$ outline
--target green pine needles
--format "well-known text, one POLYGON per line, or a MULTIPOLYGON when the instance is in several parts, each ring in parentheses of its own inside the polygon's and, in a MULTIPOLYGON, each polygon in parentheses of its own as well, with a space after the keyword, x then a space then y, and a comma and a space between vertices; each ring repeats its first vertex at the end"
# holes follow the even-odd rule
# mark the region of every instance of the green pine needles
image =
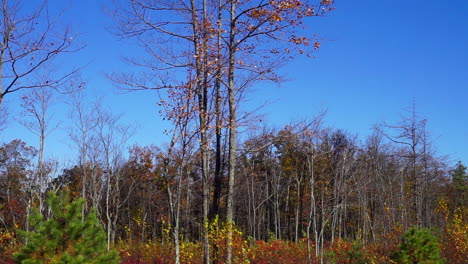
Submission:
POLYGON ((392 255, 392 259, 397 263, 406 264, 444 264, 445 260, 441 258, 441 254, 438 241, 436 237, 427 229, 419 229, 415 227, 409 230, 403 235, 402 242, 399 246, 399 250, 392 255))
POLYGON ((25 246, 18 252, 14 254, 14 259, 16 263, 27 264, 84 264, 88 263, 99 264, 115 264, 119 261, 117 252, 107 250, 106 235, 102 226, 100 223, 95 210, 92 210, 84 219, 81 212, 84 201, 83 199, 77 199, 70 201, 68 194, 58 195, 54 193, 50 193, 47 200, 50 211, 50 216, 47 220, 35 208, 30 216, 29 221, 31 231, 23 233, 25 240, 25 246))

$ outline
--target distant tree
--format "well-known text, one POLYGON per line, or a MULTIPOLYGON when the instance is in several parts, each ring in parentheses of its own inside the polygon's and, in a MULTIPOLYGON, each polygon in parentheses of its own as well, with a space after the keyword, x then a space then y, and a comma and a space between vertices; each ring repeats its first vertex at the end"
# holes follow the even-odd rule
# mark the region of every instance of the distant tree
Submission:
MULTIPOLYGON (((71 139, 78 151, 78 161, 81 179, 81 197, 97 208, 99 203, 99 193, 100 185, 98 180, 100 172, 102 172, 102 167, 98 164, 96 152, 92 152, 94 130, 97 126, 100 101, 98 101, 91 103, 87 101, 85 94, 85 89, 84 82, 78 79, 76 84, 78 89, 71 89, 75 91, 70 94, 70 98, 69 102, 71 109, 69 115, 73 125, 69 128, 70 133, 69 134, 71 139)), ((83 205, 83 214, 87 207, 87 203, 83 205)))
POLYGON ((428 180, 422 168, 424 164, 420 161, 425 157, 428 146, 428 139, 426 133, 427 120, 420 117, 417 111, 415 102, 413 102, 412 107, 408 110, 406 115, 402 117, 402 120, 396 124, 389 124, 385 123, 376 127, 382 135, 393 143, 401 146, 401 152, 397 155, 407 161, 407 166, 403 169, 404 173, 400 176, 400 203, 401 211, 400 220, 405 229, 410 227, 415 224, 421 227, 423 224, 423 216, 424 210, 423 205, 427 195, 424 191, 425 182, 428 180))
POLYGON ((135 134, 135 127, 130 125, 123 125, 121 122, 121 116, 101 107, 96 108, 97 114, 95 138, 93 140, 93 149, 91 150, 98 159, 103 169, 103 177, 102 181, 103 185, 102 194, 103 200, 103 206, 99 212, 101 216, 105 216, 106 227, 108 243, 108 250, 115 241, 117 223, 120 209, 125 199, 119 195, 122 188, 122 181, 124 174, 124 151, 127 146, 127 142, 135 134))
POLYGON ((48 191, 58 190, 61 191, 65 190, 69 191, 72 198, 75 198, 79 196, 82 185, 81 179, 82 177, 81 173, 84 169, 78 166, 74 166, 73 168, 67 168, 63 170, 61 174, 60 174, 51 181, 48 191))
POLYGON ((50 208, 51 216, 47 220, 35 207, 29 219, 31 231, 24 233, 26 243, 24 247, 14 254, 14 260, 18 263, 41 263, 45 264, 52 263, 78 263, 82 264, 87 263, 119 263, 118 254, 114 251, 107 251, 106 234, 96 214, 96 211, 92 210, 83 221, 81 213, 82 204, 85 203, 83 199, 70 200, 67 193, 63 193, 59 195, 55 193, 50 193, 47 199, 47 203, 50 208))
POLYGON ((441 258, 441 254, 438 241, 436 237, 427 229, 422 229, 412 228, 403 235, 402 242, 399 246, 399 250, 393 254, 392 258, 396 263, 407 264, 441 264, 445 263, 445 260, 441 258))
POLYGON ((29 178, 32 173, 32 159, 37 155, 37 150, 18 139, 16 139, 8 143, 3 144, 0 148, 0 219, 5 227, 10 228, 16 225, 21 226, 23 223, 25 210, 24 209, 25 202, 30 200, 27 196, 26 190, 29 182, 29 178))
POLYGON ((461 161, 460 160, 455 168, 456 169, 451 170, 452 182, 455 188, 456 192, 456 206, 464 207, 467 203, 468 199, 468 175, 466 171, 467 167, 463 165, 461 161))

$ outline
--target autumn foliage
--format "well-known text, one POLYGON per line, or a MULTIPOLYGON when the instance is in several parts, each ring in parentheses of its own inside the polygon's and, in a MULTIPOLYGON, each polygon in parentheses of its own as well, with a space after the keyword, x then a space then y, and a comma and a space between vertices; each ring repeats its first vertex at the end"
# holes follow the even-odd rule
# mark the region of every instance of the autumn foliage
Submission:
POLYGON ((466 219, 468 212, 466 208, 458 208, 451 214, 450 218, 447 214, 446 219, 447 223, 446 224, 442 239, 443 239, 442 250, 443 255, 447 260, 448 263, 468 263, 468 222, 466 219))

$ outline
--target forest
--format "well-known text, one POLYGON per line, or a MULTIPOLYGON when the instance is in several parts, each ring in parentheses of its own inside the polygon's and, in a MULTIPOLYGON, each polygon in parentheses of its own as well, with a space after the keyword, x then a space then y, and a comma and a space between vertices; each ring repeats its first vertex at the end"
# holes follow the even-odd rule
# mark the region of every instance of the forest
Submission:
POLYGON ((48 1, 35 1, 36 6, 24 9, 26 1, 2 0, 0 51, 0 133, 11 125, 4 102, 17 97, 20 102, 13 110, 22 109, 18 122, 23 126, 23 133, 31 132, 37 138, 38 146, 24 141, 22 134, 12 141, 0 142, 0 264, 25 263, 112 263, 132 264, 183 263, 321 264, 422 263, 468 263, 468 171, 462 160, 453 165, 449 157, 436 152, 437 142, 428 127, 429 120, 419 113, 415 103, 403 111, 399 122, 379 122, 364 136, 326 125, 326 111, 310 114, 308 118, 276 127, 261 122, 263 115, 257 110, 246 111, 244 107, 249 88, 264 82, 280 83, 284 80, 278 69, 299 57, 314 57, 322 42, 302 26, 306 19, 333 15, 334 0, 305 1, 297 0, 188 0, 166 1, 145 0, 113 1, 111 16, 115 24, 113 34, 141 49, 143 57, 125 58, 133 72, 108 72, 107 77, 119 91, 135 93, 149 92, 158 102, 156 111, 169 125, 168 129, 145 132, 151 134, 165 134, 167 141, 148 145, 128 144, 138 128, 122 121, 121 115, 107 110, 100 101, 91 101, 85 94, 91 92, 81 77, 87 69, 85 65, 74 68, 52 66, 61 59, 79 53, 86 46, 70 28, 59 26, 60 16, 49 13, 48 1), (67 152, 73 153, 73 162, 65 164, 46 156, 47 143, 55 139, 48 135, 57 127, 49 120, 51 104, 60 99, 67 102, 69 133, 67 152))

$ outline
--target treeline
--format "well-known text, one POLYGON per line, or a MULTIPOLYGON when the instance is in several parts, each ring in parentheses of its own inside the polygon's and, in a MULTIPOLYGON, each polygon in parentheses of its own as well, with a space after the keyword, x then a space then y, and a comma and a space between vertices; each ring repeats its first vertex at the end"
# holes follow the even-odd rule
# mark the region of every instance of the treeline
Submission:
MULTIPOLYGON (((343 130, 322 127, 321 117, 312 121, 286 126, 280 129, 257 129, 238 144, 236 178, 234 193, 234 222, 245 238, 249 237, 253 240, 287 240, 295 242, 310 241, 315 256, 321 256, 325 247, 331 243, 344 239, 350 241, 358 240, 364 243, 384 242, 388 234, 405 231, 415 226, 444 231, 450 217, 458 210, 458 216, 466 220, 467 182, 466 167, 460 162, 452 169, 443 158, 435 154, 423 120, 405 119, 396 126, 384 124, 376 126, 372 134, 363 141, 343 130)), ((28 228, 26 220, 33 206, 46 215, 48 208, 43 204, 48 191, 68 190, 75 197, 82 197, 87 201, 82 210, 86 212, 97 207, 98 214, 107 231, 108 246, 113 246, 119 241, 138 243, 157 241, 173 242, 176 234, 178 241, 203 241, 203 189, 200 151, 193 146, 193 142, 176 142, 163 146, 132 146, 125 155, 125 130, 113 127, 114 123, 99 123, 102 119, 89 133, 88 141, 83 141, 78 163, 65 169, 53 178, 56 162, 44 162, 41 168, 37 166, 35 149, 20 140, 4 143, 0 149, 0 202, 1 228, 4 232, 28 228)), ((228 165, 226 151, 222 151, 220 159, 210 159, 209 198, 210 222, 225 220, 227 184, 226 179, 228 165)), ((211 148, 209 157, 217 152, 211 148)))

